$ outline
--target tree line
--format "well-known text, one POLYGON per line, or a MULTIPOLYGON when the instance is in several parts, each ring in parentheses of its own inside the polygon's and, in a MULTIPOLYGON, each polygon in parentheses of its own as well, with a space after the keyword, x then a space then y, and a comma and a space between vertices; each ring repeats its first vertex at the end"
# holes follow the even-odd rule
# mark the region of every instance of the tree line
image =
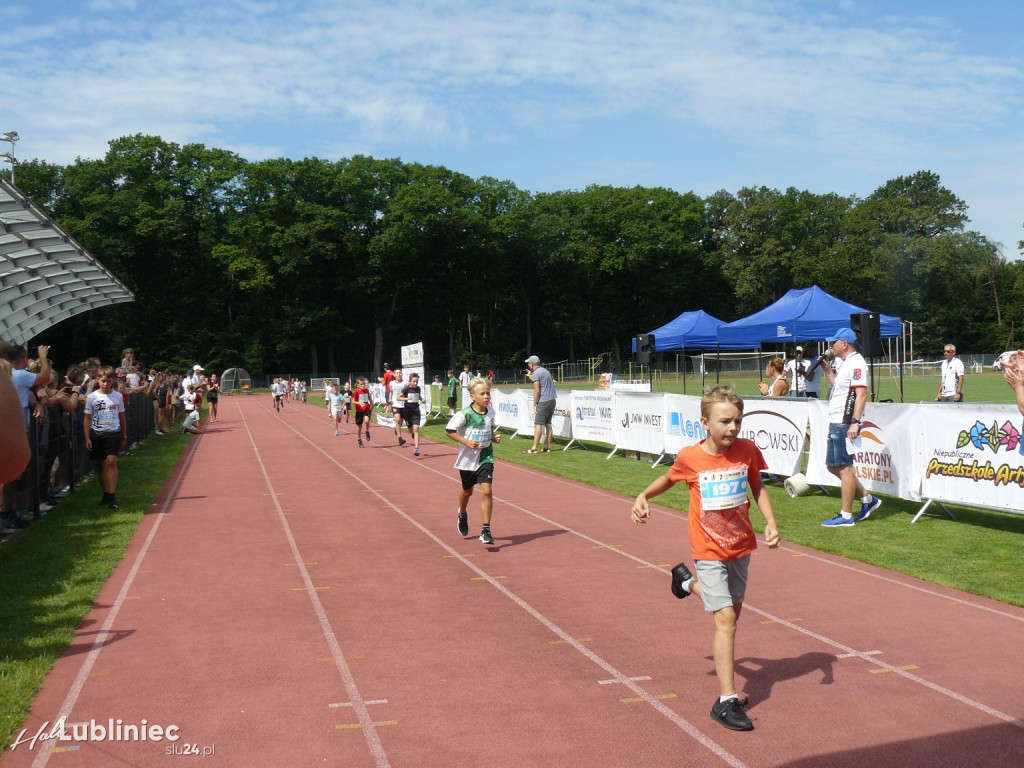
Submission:
POLYGON ((229 151, 137 134, 112 141, 105 158, 58 165, 34 160, 18 164, 18 187, 135 292, 136 302, 95 310, 64 322, 57 329, 72 356, 102 352, 109 360, 130 345, 147 363, 179 366, 199 360, 215 369, 239 365, 253 373, 379 371, 384 360, 397 360, 400 345, 423 341, 429 362, 485 368, 519 367, 527 354, 574 360, 606 354, 615 362, 629 357, 632 337, 662 325, 683 312, 700 309, 729 322, 766 306, 791 288, 814 284, 845 300, 914 322, 915 350, 938 350, 948 341, 965 350, 998 351, 1018 343, 1024 308, 1024 269, 978 232, 967 230, 966 206, 929 170, 889 180, 866 198, 756 187, 707 196, 664 188, 590 186, 585 189, 536 194, 492 177, 473 178, 444 167, 364 156, 328 161, 316 158, 248 161, 229 151))

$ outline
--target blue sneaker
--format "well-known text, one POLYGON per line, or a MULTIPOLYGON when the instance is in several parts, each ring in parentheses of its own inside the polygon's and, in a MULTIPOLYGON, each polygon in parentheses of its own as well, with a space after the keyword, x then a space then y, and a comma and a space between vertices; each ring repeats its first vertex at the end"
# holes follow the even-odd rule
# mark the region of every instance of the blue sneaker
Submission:
POLYGON ((827 527, 835 527, 854 526, 855 522, 853 518, 845 518, 840 514, 834 518, 822 522, 821 525, 827 527))
POLYGON ((873 512, 880 507, 882 501, 880 498, 872 496, 870 501, 862 504, 860 513, 856 516, 856 521, 860 522, 867 519, 871 514, 873 512))

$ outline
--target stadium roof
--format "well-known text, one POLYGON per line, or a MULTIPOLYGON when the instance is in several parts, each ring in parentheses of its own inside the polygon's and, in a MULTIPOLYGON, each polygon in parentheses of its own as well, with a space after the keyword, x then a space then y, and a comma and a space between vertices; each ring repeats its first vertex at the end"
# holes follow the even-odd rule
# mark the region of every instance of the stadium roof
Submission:
POLYGON ((6 179, 0 176, 0 340, 25 345, 35 336, 63 320, 98 307, 135 301, 130 290, 6 179))

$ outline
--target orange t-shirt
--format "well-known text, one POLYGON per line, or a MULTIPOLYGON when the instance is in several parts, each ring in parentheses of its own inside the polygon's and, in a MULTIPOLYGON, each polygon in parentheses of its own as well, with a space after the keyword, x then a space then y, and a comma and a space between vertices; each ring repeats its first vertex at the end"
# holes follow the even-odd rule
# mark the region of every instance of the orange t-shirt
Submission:
POLYGON ((725 455, 712 455, 705 452, 700 444, 687 447, 679 451, 667 475, 674 482, 686 482, 690 489, 689 524, 691 550, 694 560, 734 560, 754 552, 756 548, 756 539, 749 516, 750 501, 747 489, 766 467, 766 463, 760 451, 752 441, 738 437, 725 455))

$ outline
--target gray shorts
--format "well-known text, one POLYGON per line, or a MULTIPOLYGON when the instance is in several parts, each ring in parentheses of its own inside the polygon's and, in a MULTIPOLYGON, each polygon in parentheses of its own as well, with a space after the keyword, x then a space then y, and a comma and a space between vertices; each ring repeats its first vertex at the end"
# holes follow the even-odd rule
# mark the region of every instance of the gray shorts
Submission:
POLYGON ((744 601, 749 569, 750 555, 731 561, 703 560, 695 561, 695 574, 701 590, 701 595, 706 612, 714 612, 744 601))
POLYGON ((536 407, 535 420, 534 425, 547 425, 551 424, 554 410, 556 404, 556 400, 548 400, 539 402, 536 407))

